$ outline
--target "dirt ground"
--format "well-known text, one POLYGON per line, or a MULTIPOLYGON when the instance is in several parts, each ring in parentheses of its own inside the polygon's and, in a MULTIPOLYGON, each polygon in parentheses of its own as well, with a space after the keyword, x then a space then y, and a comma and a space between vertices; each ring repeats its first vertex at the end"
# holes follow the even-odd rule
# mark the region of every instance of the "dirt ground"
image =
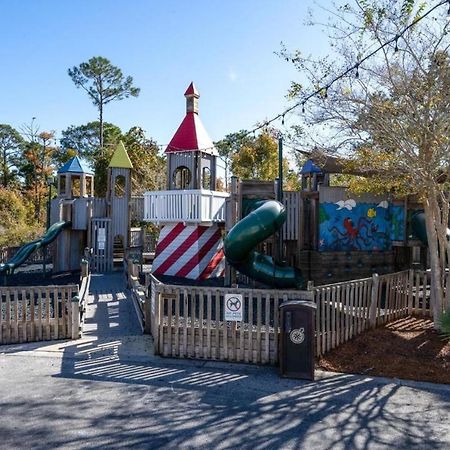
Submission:
POLYGON ((450 384, 450 343, 434 331, 433 322, 426 318, 408 317, 393 322, 386 326, 366 332, 320 358, 318 362, 319 367, 329 371, 370 375, 430 382, 450 384))

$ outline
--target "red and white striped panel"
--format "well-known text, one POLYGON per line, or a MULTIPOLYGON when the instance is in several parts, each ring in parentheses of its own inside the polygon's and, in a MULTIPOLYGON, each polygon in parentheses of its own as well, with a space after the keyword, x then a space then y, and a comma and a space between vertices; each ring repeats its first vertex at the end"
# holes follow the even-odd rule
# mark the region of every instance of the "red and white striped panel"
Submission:
POLYGON ((165 225, 160 233, 152 267, 152 272, 157 275, 167 275, 180 277, 197 280, 223 276, 225 268, 225 260, 221 230, 218 225, 207 226, 199 225, 185 225, 181 223, 165 225))

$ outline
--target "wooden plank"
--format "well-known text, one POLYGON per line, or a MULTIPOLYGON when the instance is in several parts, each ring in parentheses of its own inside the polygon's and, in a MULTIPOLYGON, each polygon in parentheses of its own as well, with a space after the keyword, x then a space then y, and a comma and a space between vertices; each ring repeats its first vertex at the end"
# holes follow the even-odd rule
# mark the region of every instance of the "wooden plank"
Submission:
POLYGON ((266 364, 270 362, 270 311, 271 299, 270 294, 266 294, 265 299, 265 323, 264 344, 263 360, 262 362, 266 364))
POLYGON ((18 290, 14 290, 14 336, 12 342, 23 342, 22 338, 20 337, 19 330, 19 294, 18 290))
POLYGON ((196 352, 196 357, 205 357, 204 347, 203 336, 203 332, 204 310, 204 294, 203 290, 198 291, 199 299, 199 325, 199 349, 197 354, 196 352))
POLYGON ((161 292, 160 295, 158 308, 159 308, 158 312, 159 318, 158 320, 159 324, 159 329, 158 346, 160 354, 164 355, 165 357, 164 344, 164 315, 165 303, 164 292, 161 292))
POLYGON ((29 335, 29 339, 31 342, 35 342, 36 340, 35 316, 35 290, 31 287, 29 293, 30 301, 30 306, 29 310, 30 320, 29 319, 30 326, 29 335))
POLYGON ((330 345, 331 349, 335 348, 336 346, 336 286, 331 287, 331 343, 330 345))
POLYGON ((247 355, 246 362, 253 362, 253 301, 254 297, 250 293, 249 298, 249 307, 248 328, 248 341, 247 345, 248 351, 247 355))
POLYGON ((174 302, 175 300, 173 296, 171 291, 171 295, 166 299, 167 305, 167 354, 170 356, 176 356, 176 350, 172 344, 173 328, 173 314, 174 302))
MULTIPOLYGON (((244 361, 245 353, 245 340, 244 342, 245 335, 244 326, 245 320, 245 316, 243 316, 243 320, 239 323, 239 350, 237 356, 237 361, 244 361)), ((248 295, 243 295, 243 311, 248 313, 248 295)))
POLYGON ((220 305, 220 291, 215 290, 217 291, 214 292, 215 296, 215 322, 216 328, 215 339, 216 337, 215 359, 220 359, 220 305))
POLYGON ((315 318, 316 324, 315 323, 316 337, 316 356, 320 356, 322 354, 321 349, 321 320, 320 322, 321 315, 321 311, 322 307, 320 299, 320 292, 322 292, 318 289, 313 289, 314 295, 314 301, 316 305, 316 314, 315 318))
POLYGON ((350 284, 346 284, 345 287, 345 326, 344 330, 345 330, 344 342, 347 342, 349 338, 350 334, 350 294, 351 296, 350 289, 350 284))
POLYGON ((325 299, 326 306, 325 311, 326 309, 326 320, 325 324, 326 336, 326 352, 330 351, 331 347, 331 293, 331 288, 329 287, 327 288, 326 289, 326 301, 325 299))
MULTIPOLYGON (((426 304, 427 296, 428 278, 426 272, 422 272, 421 276, 422 296, 422 315, 426 316, 427 311, 426 304)), ((430 304, 431 306, 431 301, 430 304)))
POLYGON ((261 319, 262 311, 262 297, 260 292, 256 297, 257 317, 257 322, 256 343, 256 358, 255 363, 260 363, 261 361, 261 346, 262 348, 261 341, 261 335, 262 317, 261 319))
POLYGON ((361 301, 362 291, 363 287, 362 282, 356 282, 355 285, 355 335, 357 335, 361 333, 361 316, 362 308, 361 301))
POLYGON ((326 311, 327 307, 326 302, 326 288, 322 288, 321 291, 321 303, 322 307, 321 322, 320 327, 321 331, 322 339, 321 343, 322 353, 325 353, 327 351, 326 340, 326 311))
POLYGON ((19 334, 21 329, 22 331, 22 336, 20 340, 22 342, 27 342, 27 337, 28 339, 27 332, 27 301, 28 303, 27 296, 27 291, 24 289, 21 290, 22 298, 21 308, 22 312, 22 319, 19 323, 19 334))
POLYGON ((175 290, 175 297, 174 301, 175 305, 175 315, 174 344, 174 350, 173 354, 177 357, 181 356, 180 345, 180 298, 181 294, 179 288, 178 288, 176 289, 175 290))
POLYGON ((181 351, 180 354, 181 357, 188 357, 188 348, 187 350, 188 342, 188 323, 187 319, 188 315, 188 293, 186 287, 183 290, 183 304, 182 319, 183 317, 182 326, 182 344, 180 348, 181 351))
POLYGON ((341 325, 340 327, 342 314, 341 312, 342 304, 342 287, 343 286, 339 285, 337 286, 336 287, 336 338, 336 347, 340 345, 341 339, 341 325))
MULTIPOLYGON (((223 321, 223 345, 224 355, 224 359, 227 360, 229 359, 229 355, 228 350, 229 352, 228 345, 228 321, 226 321, 224 316, 223 321)), ((220 297, 220 292, 219 289, 217 292, 217 296, 220 297)), ((224 304, 223 303, 222 300, 220 303, 224 304)))
POLYGON ((273 298, 274 322, 274 341, 275 355, 275 359, 274 363, 278 363, 279 349, 279 341, 280 329, 279 331, 280 323, 279 300, 279 296, 278 291, 273 294, 272 293, 273 298))
POLYGON ((12 328, 11 323, 11 293, 9 289, 6 292, 6 313, 5 317, 6 321, 6 338, 3 342, 7 344, 11 342, 11 332, 12 328))
POLYGON ((231 340, 230 359, 234 361, 237 361, 237 322, 232 320, 231 325, 231 340))
POLYGON ((59 328, 58 324, 59 320, 59 301, 58 290, 56 287, 53 291, 54 315, 55 330, 54 333, 55 339, 59 339, 59 328))
POLYGON ((349 286, 349 303, 348 301, 349 309, 349 326, 348 339, 351 339, 354 335, 354 317, 355 319, 354 310, 354 297, 355 293, 354 288, 354 283, 350 281, 349 286))
MULTIPOLYGON (((190 300, 189 302, 191 307, 190 312, 190 331, 191 335, 190 338, 190 342, 188 345, 188 354, 190 358, 195 357, 195 333, 196 311, 196 298, 195 291, 191 289, 190 296, 190 300)), ((186 313, 186 320, 188 319, 188 315, 186 313)))
POLYGON ((206 335, 207 340, 206 353, 205 357, 207 358, 211 358, 212 356, 211 332, 211 328, 212 312, 211 310, 212 306, 212 302, 211 293, 209 290, 207 293, 207 325, 206 323, 207 329, 207 337, 206 335))

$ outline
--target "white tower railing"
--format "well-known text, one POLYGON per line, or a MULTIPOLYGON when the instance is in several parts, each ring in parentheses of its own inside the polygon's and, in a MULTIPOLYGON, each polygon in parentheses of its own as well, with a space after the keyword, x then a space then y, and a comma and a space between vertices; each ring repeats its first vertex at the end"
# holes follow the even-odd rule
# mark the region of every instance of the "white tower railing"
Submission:
POLYGON ((149 222, 162 223, 172 223, 176 222, 195 223, 216 223, 225 222, 225 203, 230 194, 227 193, 200 189, 198 190, 180 190, 158 191, 146 192, 144 195, 144 220, 149 222))

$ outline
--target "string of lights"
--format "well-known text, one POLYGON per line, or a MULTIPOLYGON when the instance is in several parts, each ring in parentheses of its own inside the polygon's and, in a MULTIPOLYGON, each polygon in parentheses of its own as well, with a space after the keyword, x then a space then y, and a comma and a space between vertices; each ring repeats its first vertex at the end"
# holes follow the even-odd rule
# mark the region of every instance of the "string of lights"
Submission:
POLYGON ((356 63, 349 67, 329 81, 308 94, 306 94, 297 102, 272 118, 264 121, 250 130, 246 135, 255 134, 255 132, 268 127, 272 123, 280 119, 282 120, 282 125, 284 125, 284 119, 287 114, 300 107, 301 107, 302 113, 305 113, 305 106, 308 100, 318 95, 322 95, 326 99, 328 95, 328 91, 332 86, 335 83, 354 71, 354 77, 359 78, 359 73, 362 64, 389 45, 394 44, 394 52, 399 52, 398 41, 405 33, 419 22, 434 12, 435 10, 444 5, 448 5, 448 11, 447 13, 450 17, 450 0, 443 0, 418 17, 392 38, 380 45, 375 49, 363 57, 359 59, 356 63))
MULTIPOLYGON (((418 17, 392 38, 388 40, 363 57, 359 58, 357 62, 347 68, 330 80, 309 93, 304 94, 301 99, 294 104, 287 108, 270 119, 266 119, 261 123, 248 131, 243 136, 247 136, 265 128, 274 122, 281 119, 282 125, 284 125, 285 116, 300 107, 302 112, 305 113, 306 103, 312 98, 320 94, 327 99, 329 89, 338 81, 342 79, 351 73, 354 73, 355 78, 359 78, 359 75, 362 64, 371 58, 386 47, 394 44, 394 52, 399 52, 398 42, 401 37, 409 30, 418 23, 430 15, 437 9, 444 5, 448 5, 448 14, 450 18, 450 0, 443 0, 418 17)), ((171 151, 188 152, 192 150, 177 148, 171 145, 170 146, 171 151)), ((153 145, 163 150, 169 146, 169 144, 159 144, 153 143, 153 145)), ((216 150, 216 146, 211 146, 206 148, 196 149, 191 149, 206 151, 211 150, 216 150)), ((21 135, 26 135, 27 133, 22 132, 21 135)))

